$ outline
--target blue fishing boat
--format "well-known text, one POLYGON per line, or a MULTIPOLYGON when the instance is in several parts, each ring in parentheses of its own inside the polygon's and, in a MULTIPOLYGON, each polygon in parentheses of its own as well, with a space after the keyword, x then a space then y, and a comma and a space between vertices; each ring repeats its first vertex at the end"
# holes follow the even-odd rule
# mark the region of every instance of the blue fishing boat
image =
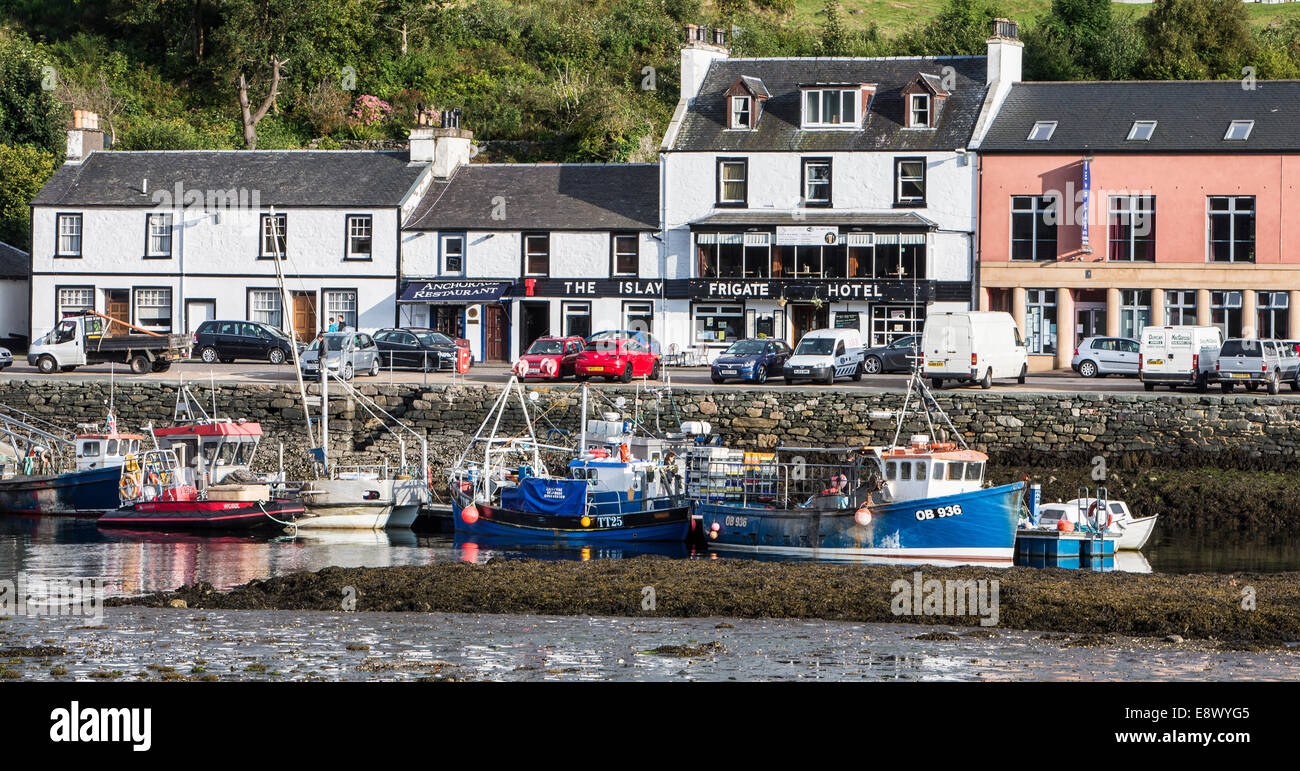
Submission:
POLYGON ((529 412, 529 398, 514 376, 449 474, 454 526, 458 534, 499 537, 520 541, 685 541, 691 523, 689 506, 682 493, 680 466, 669 440, 645 435, 636 421, 625 421, 616 413, 606 413, 601 420, 586 421, 588 389, 583 384, 579 447, 575 448, 538 441, 529 412), (507 437, 498 434, 503 413, 511 406, 510 396, 517 393, 526 430, 507 437), (550 474, 542 455, 569 457, 564 476, 550 474))
POLYGON ((0 512, 45 515, 75 515, 98 514, 118 508, 121 467, 127 455, 140 450, 145 437, 140 434, 122 433, 117 430, 115 417, 109 413, 102 430, 74 434, 36 417, 6 407, 0 415, 0 445, 13 452, 0 461, 0 512))
POLYGON ((987 454, 967 448, 922 381, 914 374, 892 444, 884 447, 835 448, 783 447, 767 454, 703 446, 688 452, 687 491, 693 499, 710 549, 746 551, 827 559, 887 563, 1011 565, 1014 561, 1016 528, 1024 492, 1024 482, 984 487, 987 454), (933 423, 938 418, 958 441, 932 441, 932 433, 912 435, 906 444, 898 443, 909 407, 914 407, 931 432, 945 430, 933 423))

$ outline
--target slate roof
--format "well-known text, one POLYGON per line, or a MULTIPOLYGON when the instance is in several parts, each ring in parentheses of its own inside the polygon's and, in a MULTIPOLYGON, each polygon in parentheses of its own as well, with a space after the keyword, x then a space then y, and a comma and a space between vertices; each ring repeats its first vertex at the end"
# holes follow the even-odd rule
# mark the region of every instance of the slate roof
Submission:
POLYGON ((28 278, 30 271, 30 258, 28 252, 10 245, 4 242, 0 242, 0 278, 28 278))
POLYGON ((486 230, 657 230, 659 218, 659 173, 657 164, 473 164, 461 167, 449 182, 434 181, 404 227, 409 230, 481 229, 486 230), (493 217, 503 213, 504 219, 493 217))
POLYGON ((429 170, 429 164, 410 164, 405 151, 291 151, 106 151, 93 153, 80 164, 63 164, 32 202, 36 205, 63 206, 153 206, 156 191, 174 192, 177 182, 187 191, 247 190, 250 197, 257 190, 260 206, 288 206, 396 207, 421 175, 429 170), (148 194, 140 192, 144 179, 148 180, 148 194))
POLYGON ((1085 150, 1115 152, 1279 152, 1300 150, 1300 81, 1258 81, 1254 90, 1245 90, 1240 80, 1198 81, 1043 82, 1015 84, 994 121, 980 149, 985 152, 1072 152, 1085 150), (1255 120, 1251 134, 1246 141, 1223 140, 1231 120, 1255 120), (1127 139, 1134 120, 1154 120, 1158 122, 1150 141, 1131 141, 1127 139), (1036 121, 1057 121, 1057 126, 1049 141, 1027 141, 1027 136, 1036 121))
POLYGON ((697 98, 688 109, 670 151, 710 151, 729 152, 921 151, 964 148, 970 139, 987 91, 985 56, 954 57, 718 59, 711 63, 697 98), (801 129, 801 85, 876 83, 878 86, 862 129, 801 129), (904 129, 904 102, 901 91, 922 73, 937 74, 949 65, 955 70, 955 85, 934 130, 904 129), (755 131, 727 131, 724 93, 740 76, 760 77, 771 93, 755 131))

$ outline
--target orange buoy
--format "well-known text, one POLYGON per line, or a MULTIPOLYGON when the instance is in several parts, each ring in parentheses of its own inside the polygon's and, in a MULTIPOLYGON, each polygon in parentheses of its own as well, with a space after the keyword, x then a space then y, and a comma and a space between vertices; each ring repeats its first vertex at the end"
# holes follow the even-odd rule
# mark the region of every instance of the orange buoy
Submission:
POLYGON ((857 510, 854 516, 855 522, 860 526, 868 526, 872 520, 872 515, 868 507, 864 505, 857 510))
POLYGON ((1067 519, 1062 518, 1057 520, 1057 530, 1060 532, 1073 532, 1075 529, 1074 523, 1067 519))
POLYGON ((466 524, 473 524, 479 519, 479 514, 476 507, 473 504, 469 504, 462 508, 461 517, 466 524))

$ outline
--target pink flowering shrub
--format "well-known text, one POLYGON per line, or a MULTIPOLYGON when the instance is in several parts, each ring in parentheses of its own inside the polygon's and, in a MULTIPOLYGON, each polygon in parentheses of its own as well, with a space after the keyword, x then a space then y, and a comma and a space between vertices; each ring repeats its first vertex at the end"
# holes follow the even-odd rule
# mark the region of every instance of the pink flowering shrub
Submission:
POLYGON ((357 98, 351 115, 354 122, 363 126, 370 126, 380 122, 387 118, 393 109, 391 105, 375 96, 367 94, 363 94, 357 98))

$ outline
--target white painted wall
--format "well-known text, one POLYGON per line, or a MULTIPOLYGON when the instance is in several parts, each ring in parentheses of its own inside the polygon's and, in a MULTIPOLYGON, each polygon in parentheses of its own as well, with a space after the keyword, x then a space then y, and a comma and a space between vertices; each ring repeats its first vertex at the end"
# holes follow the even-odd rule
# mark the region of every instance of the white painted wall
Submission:
MULTIPOLYGON (((465 233, 466 239, 466 274, 441 274, 439 262, 440 231, 404 232, 402 236, 403 248, 402 273, 405 278, 488 278, 513 279, 522 277, 522 233, 546 231, 444 231, 451 234, 465 233)), ((611 240, 614 231, 550 231, 550 278, 588 278, 597 279, 610 278, 611 240)), ((659 278, 659 243, 650 232, 640 232, 638 236, 639 246, 640 278, 659 278)))
POLYGON ((12 335, 28 335, 28 301, 29 285, 26 279, 0 279, 0 338, 8 337, 12 335))

